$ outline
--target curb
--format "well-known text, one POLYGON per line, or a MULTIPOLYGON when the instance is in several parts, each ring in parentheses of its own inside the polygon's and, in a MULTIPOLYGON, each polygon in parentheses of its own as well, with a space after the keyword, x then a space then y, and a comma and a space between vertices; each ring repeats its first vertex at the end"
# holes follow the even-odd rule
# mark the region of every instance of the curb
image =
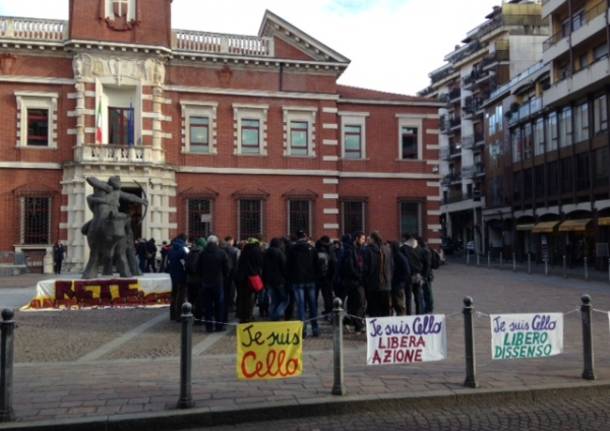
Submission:
POLYGON ((353 412, 370 412, 385 409, 402 409, 470 406, 488 406, 492 407, 498 403, 523 402, 534 402, 546 400, 554 400, 558 397, 568 395, 570 399, 584 396, 589 397, 597 395, 607 397, 610 393, 610 381, 600 381, 587 384, 572 383, 537 386, 529 388, 487 389, 470 389, 462 388, 444 391, 417 393, 384 394, 375 396, 350 396, 338 397, 326 396, 318 399, 284 403, 275 403, 261 407, 254 407, 239 409, 198 407, 186 410, 170 410, 136 414, 104 416, 46 421, 18 422, 0 424, 0 431, 108 431, 174 430, 275 420, 346 414, 353 412))

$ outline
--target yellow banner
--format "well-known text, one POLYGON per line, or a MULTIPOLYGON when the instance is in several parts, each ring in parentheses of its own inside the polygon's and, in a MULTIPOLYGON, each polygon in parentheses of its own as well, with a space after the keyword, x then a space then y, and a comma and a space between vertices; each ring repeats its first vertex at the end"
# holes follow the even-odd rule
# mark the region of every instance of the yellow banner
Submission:
POLYGON ((279 379, 300 376, 303 370, 302 355, 302 341, 303 323, 299 320, 289 322, 273 322, 245 323, 237 326, 237 361, 236 365, 237 377, 242 380, 256 380, 279 379))

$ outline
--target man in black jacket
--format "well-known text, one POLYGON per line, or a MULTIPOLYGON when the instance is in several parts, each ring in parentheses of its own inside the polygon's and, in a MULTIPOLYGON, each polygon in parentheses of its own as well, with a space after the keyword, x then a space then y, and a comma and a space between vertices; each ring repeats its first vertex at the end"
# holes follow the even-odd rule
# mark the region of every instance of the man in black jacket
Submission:
POLYGON ((329 315, 333 309, 333 284, 335 279, 336 265, 336 258, 329 236, 322 236, 316 243, 316 249, 318 256, 319 278, 317 284, 317 290, 322 295, 324 306, 324 314, 329 315))
POLYGON ((224 280, 229 274, 229 264, 227 255, 219 246, 219 240, 214 234, 208 237, 206 248, 200 253, 199 262, 201 271, 202 295, 205 324, 207 332, 220 331, 225 330, 224 323, 224 280))
POLYGON ((365 268, 364 279, 368 305, 368 315, 372 317, 386 317, 391 315, 390 303, 391 299, 392 279, 394 263, 390 247, 385 243, 379 233, 375 231, 370 234, 369 243, 365 252, 365 268))
POLYGON ((364 322, 366 306, 366 299, 363 281, 364 261, 364 246, 366 239, 364 232, 356 232, 353 237, 353 241, 344 241, 340 267, 340 275, 343 287, 343 291, 347 294, 347 310, 350 315, 355 316, 351 319, 354 325, 356 332, 363 332, 365 328, 364 322))
POLYGON ((422 238, 418 238, 418 250, 422 264, 422 276, 423 280, 422 287, 423 292, 424 314, 431 314, 434 308, 432 290, 433 271, 432 270, 432 255, 433 251, 429 248, 426 242, 422 238))
POLYGON ((403 237, 404 242, 400 249, 402 253, 406 256, 411 272, 411 281, 406 283, 406 306, 408 315, 412 315, 411 297, 413 296, 415 303, 415 314, 424 314, 423 293, 422 287, 423 281, 422 273, 424 268, 421 259, 420 254, 417 250, 418 244, 414 236, 406 233, 403 237))
MULTIPOLYGON (((311 319, 312 333, 314 337, 319 336, 319 327, 316 319, 317 313, 317 299, 316 282, 319 276, 319 266, 318 255, 315 249, 309 242, 307 236, 302 230, 297 233, 297 240, 295 244, 290 247, 287 253, 287 274, 296 298, 299 320, 305 321, 305 307, 307 306, 309 313, 309 318, 311 319)), ((303 327, 303 336, 306 336, 306 326, 303 327)))
POLYGON ((265 251, 263 259, 263 280, 265 285, 265 289, 268 289, 271 297, 271 305, 270 316, 272 321, 278 321, 284 318, 285 311, 289 301, 289 296, 286 284, 286 257, 282 249, 283 245, 281 239, 277 238, 272 238, 269 248, 265 251))

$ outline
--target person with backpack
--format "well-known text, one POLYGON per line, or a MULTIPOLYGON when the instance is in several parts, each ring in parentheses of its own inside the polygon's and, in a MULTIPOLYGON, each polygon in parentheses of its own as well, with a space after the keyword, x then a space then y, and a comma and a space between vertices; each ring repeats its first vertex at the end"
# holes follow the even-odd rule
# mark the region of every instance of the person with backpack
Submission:
POLYGON ((201 277, 201 291, 199 297, 199 303, 204 315, 205 323, 207 332, 222 331, 225 329, 224 302, 224 279, 229 276, 229 259, 226 254, 219 246, 219 241, 218 237, 214 235, 210 235, 207 240, 207 244, 205 248, 201 253, 199 260, 199 264, 201 277))
POLYGON ((318 257, 319 278, 317 282, 317 290, 318 294, 321 293, 324 305, 324 314, 329 315, 332 313, 333 307, 333 283, 335 278, 336 266, 336 259, 329 236, 322 236, 316 243, 316 249, 318 257))
POLYGON ((200 256, 206 246, 206 240, 203 238, 199 238, 192 247, 191 247, 187 256, 185 268, 186 268, 186 276, 187 296, 188 300, 192 305, 192 311, 195 320, 195 324, 199 324, 203 316, 203 310, 200 305, 199 298, 201 287, 201 273, 199 261, 200 256))
POLYGON ((271 297, 270 317, 272 321, 278 321, 284 319, 286 307, 288 306, 289 300, 288 287, 286 281, 286 257, 283 248, 282 240, 278 238, 272 238, 269 248, 265 252, 263 258, 263 281, 271 297))
POLYGON ((419 251, 417 251, 418 243, 414 236, 406 233, 403 237, 404 242, 400 249, 407 259, 410 270, 411 276, 406 285, 406 308, 408 316, 413 314, 411 298, 413 298, 415 305, 415 314, 420 314, 424 313, 423 293, 422 283, 423 285, 423 275, 422 277, 423 266, 419 251))
MULTIPOLYGON (((287 272, 292 289, 295 294, 299 320, 305 322, 305 312, 307 307, 309 314, 311 321, 312 334, 315 338, 319 336, 319 326, 316 318, 318 305, 317 300, 316 282, 319 277, 319 263, 318 254, 315 249, 309 242, 307 235, 302 230, 297 233, 297 241, 289 249, 287 253, 287 272)), ((305 323, 302 332, 304 338, 307 332, 305 323)))
POLYGON ((368 305, 367 304, 368 315, 372 317, 386 317, 391 315, 391 297, 393 268, 394 264, 390 247, 384 243, 382 238, 379 232, 375 231, 370 234, 368 246, 365 253, 364 268, 364 281, 366 294, 368 305))
POLYGON ((390 246, 394 263, 394 269, 392 277, 392 282, 391 301, 393 310, 397 316, 402 316, 406 314, 406 285, 410 277, 410 270, 407 259, 400 250, 398 242, 393 241, 390 242, 390 246))

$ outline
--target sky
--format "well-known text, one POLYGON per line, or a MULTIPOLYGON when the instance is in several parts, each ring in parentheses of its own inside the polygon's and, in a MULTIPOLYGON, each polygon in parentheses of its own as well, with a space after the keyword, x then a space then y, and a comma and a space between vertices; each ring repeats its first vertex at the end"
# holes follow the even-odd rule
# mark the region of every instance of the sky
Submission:
MULTIPOLYGON (((351 59, 351 64, 338 81, 342 84, 398 93, 413 94, 429 85, 428 73, 442 65, 444 57, 464 38, 466 33, 482 22, 494 5, 500 4, 501 0, 301 0, 173 0, 172 15, 172 28, 253 35, 257 34, 265 8, 270 10, 338 52, 351 59)), ((68 19, 68 0, 0 0, 0 15, 68 19)))

